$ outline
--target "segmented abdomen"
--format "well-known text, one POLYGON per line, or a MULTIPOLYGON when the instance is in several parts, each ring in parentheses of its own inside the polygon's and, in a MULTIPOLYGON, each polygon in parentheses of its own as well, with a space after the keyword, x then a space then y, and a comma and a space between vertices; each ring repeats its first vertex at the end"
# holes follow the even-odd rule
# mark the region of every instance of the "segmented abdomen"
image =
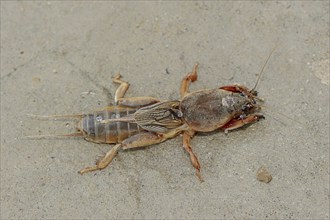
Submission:
POLYGON ((132 114, 138 109, 134 108, 115 106, 110 106, 103 110, 94 112, 90 114, 86 114, 81 121, 81 125, 82 129, 85 134, 85 139, 93 142, 100 143, 119 143, 127 138, 136 134, 143 130, 143 129, 139 127, 136 123, 126 122, 118 122, 100 123, 102 120, 113 119, 124 117, 130 114, 132 114))

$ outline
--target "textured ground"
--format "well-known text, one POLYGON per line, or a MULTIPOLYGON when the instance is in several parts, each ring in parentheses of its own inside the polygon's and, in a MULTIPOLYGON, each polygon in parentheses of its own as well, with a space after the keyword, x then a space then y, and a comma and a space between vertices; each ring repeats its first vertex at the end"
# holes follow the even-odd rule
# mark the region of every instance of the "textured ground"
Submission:
POLYGON ((329 218, 329 1, 213 2, 89 2, 83 1, 17 2, 1 1, 1 219, 14 218, 38 219, 127 218, 294 218, 322 219, 329 218), (25 114, 68 114, 93 111, 111 103, 116 87, 110 80, 118 71, 132 84, 126 96, 153 96, 165 99, 174 99, 179 97, 178 89, 181 78, 192 69, 195 62, 200 62, 198 82, 192 85, 192 90, 217 87, 238 82, 252 88, 262 67, 275 44, 277 48, 265 70, 258 90, 260 95, 266 99, 265 120, 227 135, 217 132, 195 137, 192 143, 202 165, 202 172, 205 182, 201 184, 194 175, 194 171, 186 154, 181 147, 181 137, 140 150, 121 152, 110 167, 102 171, 82 176, 77 174, 78 170, 93 163, 97 157, 107 151, 111 146, 94 144, 78 139, 22 140, 23 135, 63 133, 72 131, 73 122, 57 121, 41 121, 27 118, 25 114), (256 171, 264 165, 274 178, 269 184, 259 182, 256 178, 256 171))

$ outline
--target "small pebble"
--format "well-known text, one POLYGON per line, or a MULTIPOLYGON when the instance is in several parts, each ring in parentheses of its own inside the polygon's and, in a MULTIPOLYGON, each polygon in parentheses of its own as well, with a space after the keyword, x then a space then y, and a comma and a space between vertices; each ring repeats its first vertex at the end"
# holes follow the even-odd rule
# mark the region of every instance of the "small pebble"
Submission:
POLYGON ((272 176, 271 175, 264 166, 263 166, 259 168, 256 175, 257 175, 257 179, 261 182, 269 183, 272 180, 272 176))

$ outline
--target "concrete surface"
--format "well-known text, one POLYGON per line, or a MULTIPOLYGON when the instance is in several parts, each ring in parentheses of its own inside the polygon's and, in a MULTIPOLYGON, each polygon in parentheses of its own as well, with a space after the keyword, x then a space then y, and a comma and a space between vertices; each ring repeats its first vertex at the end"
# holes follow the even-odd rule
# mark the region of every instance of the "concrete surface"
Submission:
POLYGON ((329 219, 329 1, 205 2, 100 2, 76 1, 72 2, 54 1, 47 2, 29 1, 1 1, 1 219, 44 219, 109 219, 127 218, 144 219, 148 218, 217 219, 221 218, 268 219, 280 218, 329 219), (178 89, 181 78, 192 69, 195 62, 200 62, 198 82, 192 85, 192 90, 217 87, 238 82, 252 88, 267 57, 276 44, 277 48, 265 70, 258 90, 260 95, 266 99, 264 112, 267 119, 247 128, 226 134, 216 132, 195 137, 192 143, 202 165, 202 172, 205 182, 201 184, 196 177, 187 155, 181 147, 181 137, 140 150, 121 152, 110 167, 102 171, 80 176, 77 171, 91 164, 112 146, 93 144, 80 139, 25 140, 20 138, 27 135, 73 132, 72 122, 60 121, 43 121, 27 118, 25 114, 68 114, 93 111, 111 102, 116 88, 110 78, 119 72, 132 84, 127 96, 153 96, 165 99, 174 99, 179 97, 178 89), (256 178, 256 171, 264 165, 274 178, 269 184, 259 182, 256 178))

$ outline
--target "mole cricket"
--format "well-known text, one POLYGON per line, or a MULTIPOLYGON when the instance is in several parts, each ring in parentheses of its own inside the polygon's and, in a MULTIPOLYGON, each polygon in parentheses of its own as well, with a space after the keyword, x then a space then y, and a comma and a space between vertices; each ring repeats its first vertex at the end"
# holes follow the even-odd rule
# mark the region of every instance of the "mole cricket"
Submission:
POLYGON ((176 100, 164 101, 151 97, 137 97, 125 98, 124 96, 129 87, 128 83, 122 80, 119 74, 112 81, 120 85, 115 94, 115 105, 106 107, 101 110, 86 114, 41 116, 31 115, 40 118, 71 118, 78 119, 76 127, 77 133, 58 135, 51 135, 29 136, 29 138, 39 138, 55 136, 76 137, 83 137, 85 140, 101 144, 116 144, 105 155, 98 160, 95 165, 81 169, 78 173, 82 174, 106 168, 112 161, 120 149, 124 150, 143 147, 160 143, 182 134, 183 138, 183 147, 190 157, 191 162, 196 171, 196 174, 200 181, 204 181, 201 175, 201 166, 197 156, 193 151, 190 141, 197 132, 209 132, 217 130, 221 130, 227 132, 255 122, 265 118, 260 112, 262 99, 257 96, 256 88, 260 80, 264 69, 275 49, 274 47, 264 64, 253 89, 237 84, 223 86, 213 89, 205 89, 193 92, 189 92, 189 87, 191 83, 197 80, 197 72, 198 64, 195 65, 193 71, 189 73, 182 79, 180 87, 180 99, 176 100))

